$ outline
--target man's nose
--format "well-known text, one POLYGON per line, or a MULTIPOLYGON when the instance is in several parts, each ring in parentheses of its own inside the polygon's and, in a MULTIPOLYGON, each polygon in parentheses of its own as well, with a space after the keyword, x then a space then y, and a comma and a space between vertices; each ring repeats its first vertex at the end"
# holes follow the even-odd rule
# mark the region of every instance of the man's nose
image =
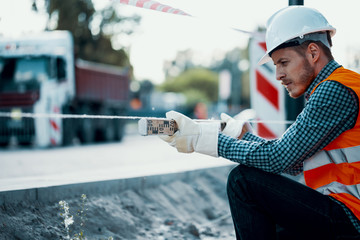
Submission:
POLYGON ((276 79, 280 81, 281 80, 285 77, 285 73, 279 69, 277 67, 276 69, 276 79))

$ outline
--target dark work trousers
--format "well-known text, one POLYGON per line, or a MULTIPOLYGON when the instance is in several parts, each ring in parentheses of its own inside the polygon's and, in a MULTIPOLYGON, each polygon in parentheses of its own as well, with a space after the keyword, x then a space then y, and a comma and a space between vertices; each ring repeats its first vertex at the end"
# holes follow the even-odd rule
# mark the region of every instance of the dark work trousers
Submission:
POLYGON ((237 239, 246 240, 267 240, 284 239, 293 240, 300 239, 304 240, 355 239, 360 239, 360 236, 352 224, 342 207, 328 196, 322 194, 302 184, 283 176, 270 173, 254 168, 240 165, 233 169, 229 175, 227 187, 228 196, 237 239))

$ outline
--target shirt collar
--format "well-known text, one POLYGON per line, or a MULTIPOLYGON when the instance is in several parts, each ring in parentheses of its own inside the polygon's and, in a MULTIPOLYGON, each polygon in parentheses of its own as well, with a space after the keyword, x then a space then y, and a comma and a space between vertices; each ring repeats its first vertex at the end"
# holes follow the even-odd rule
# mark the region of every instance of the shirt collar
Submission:
POLYGON ((308 100, 313 90, 319 83, 325 79, 335 70, 340 67, 341 67, 335 60, 331 60, 319 73, 310 85, 307 90, 305 94, 305 98, 308 100))

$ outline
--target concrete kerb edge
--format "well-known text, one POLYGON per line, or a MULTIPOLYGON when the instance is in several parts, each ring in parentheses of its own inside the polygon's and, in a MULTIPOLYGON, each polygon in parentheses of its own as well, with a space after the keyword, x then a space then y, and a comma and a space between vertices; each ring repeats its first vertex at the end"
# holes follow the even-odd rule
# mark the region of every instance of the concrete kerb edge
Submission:
POLYGON ((55 186, 7 191, 0 192, 0 205, 7 204, 15 204, 24 201, 34 202, 37 201, 44 203, 51 203, 67 199, 80 198, 81 194, 85 194, 89 196, 93 196, 106 195, 124 191, 127 190, 131 190, 135 189, 140 191, 147 188, 153 188, 163 184, 175 181, 182 181, 189 182, 202 174, 221 171, 225 174, 229 172, 235 166, 231 165, 217 167, 205 168, 187 171, 155 175, 146 176, 111 180, 91 182, 79 183, 55 186))

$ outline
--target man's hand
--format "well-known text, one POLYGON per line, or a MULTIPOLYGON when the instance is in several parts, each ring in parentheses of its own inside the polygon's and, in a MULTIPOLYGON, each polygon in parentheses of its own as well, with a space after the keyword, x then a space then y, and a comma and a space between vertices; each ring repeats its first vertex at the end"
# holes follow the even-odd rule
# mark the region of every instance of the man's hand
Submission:
POLYGON ((219 126, 219 122, 204 122, 198 123, 192 120, 186 116, 180 113, 174 111, 166 112, 166 116, 168 119, 172 119, 176 121, 178 127, 178 131, 174 135, 170 136, 160 136, 161 139, 167 142, 172 146, 176 148, 179 152, 188 153, 196 152, 218 157, 217 146, 219 126))
POLYGON ((241 139, 247 131, 248 132, 252 132, 252 130, 251 126, 248 122, 241 120, 236 120, 224 113, 221 114, 221 120, 225 122, 226 122, 226 126, 222 132, 225 134, 234 138, 241 139))

